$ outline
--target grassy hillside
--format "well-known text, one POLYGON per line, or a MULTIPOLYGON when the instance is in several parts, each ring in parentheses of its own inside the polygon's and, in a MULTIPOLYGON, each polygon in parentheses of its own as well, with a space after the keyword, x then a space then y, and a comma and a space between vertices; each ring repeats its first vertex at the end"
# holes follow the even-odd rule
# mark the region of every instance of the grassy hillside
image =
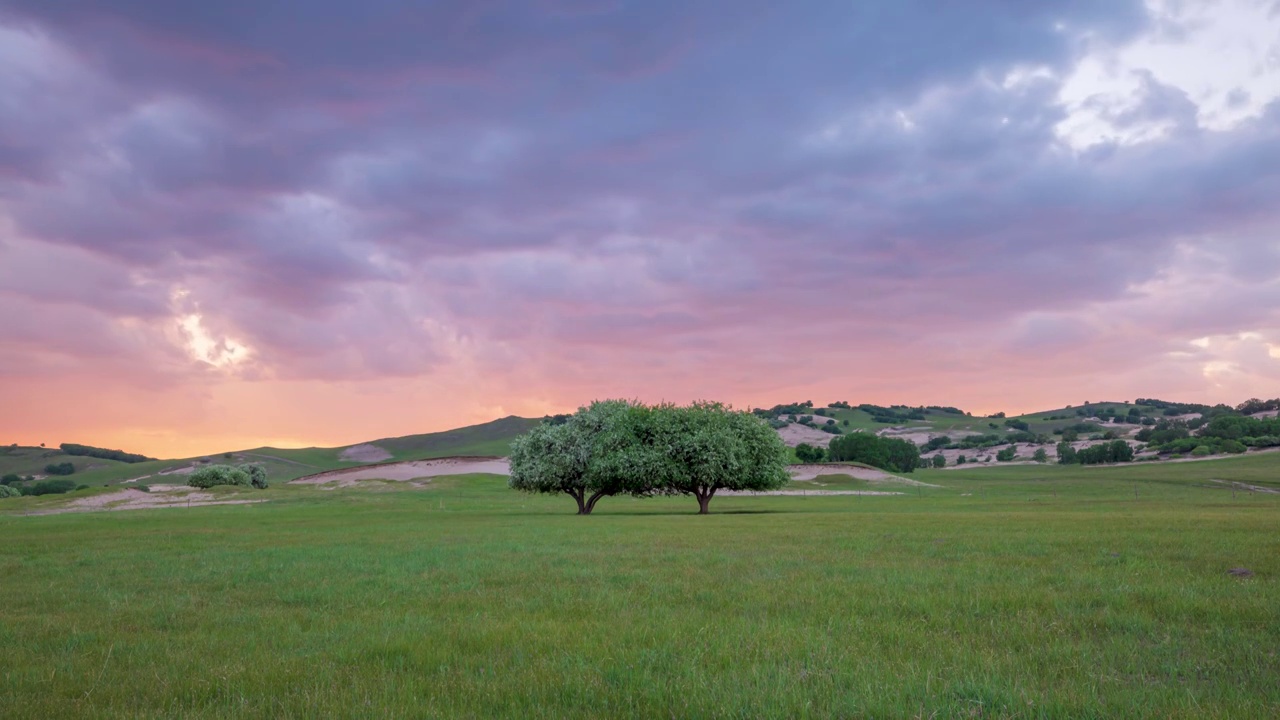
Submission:
MULTIPOLYGON (((1210 479, 1276 482, 1280 453, 1195 463, 1110 468, 1004 467, 913 474, 942 488, 905 487, 898 497, 723 497, 701 518, 689 498, 605 499, 591 517, 575 517, 570 499, 517 494, 492 475, 443 478, 422 489, 399 486, 328 491, 279 485, 252 495, 272 500, 258 505, 37 517, 0 516, 0 644, 0 717, 316 717, 353 716, 502 717, 846 717, 1207 718, 1280 717, 1280 537, 1280 495, 1234 493, 1210 479), (1242 566, 1254 575, 1234 578, 1226 571, 1242 566)), ((14 508, 55 502, 46 498, 19 498, 14 508)))
POLYGON ((34 475, 45 475, 45 465, 71 462, 78 472, 93 468, 103 468, 126 464, 110 460, 84 457, 75 457, 67 455, 56 448, 48 448, 21 446, 0 446, 0 475, 17 474, 21 476, 34 475))
MULTIPOLYGON (((80 484, 95 486, 110 485, 133 479, 143 483, 183 483, 184 477, 171 472, 202 461, 213 463, 261 463, 267 468, 270 480, 277 483, 320 472, 365 464, 361 462, 340 459, 344 448, 314 448, 288 449, 265 447, 209 455, 196 458, 161 460, 129 464, 91 458, 73 458, 42 448, 19 448, 10 456, 0 455, 0 475, 10 472, 27 473, 3 468, 33 468, 30 474, 43 474, 43 466, 52 462, 74 461, 78 472, 68 477, 80 484), (57 453, 47 457, 41 453, 57 453)), ((467 456, 504 456, 508 454, 510 441, 537 424, 540 420, 512 416, 486 423, 440 432, 371 441, 391 454, 389 461, 415 460, 456 455, 467 456)))

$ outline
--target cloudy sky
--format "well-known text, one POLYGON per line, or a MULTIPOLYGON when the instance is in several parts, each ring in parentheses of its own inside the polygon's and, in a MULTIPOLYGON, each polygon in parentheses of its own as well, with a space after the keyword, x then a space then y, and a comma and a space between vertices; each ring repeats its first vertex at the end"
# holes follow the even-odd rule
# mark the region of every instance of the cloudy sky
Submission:
POLYGON ((570 409, 593 398, 723 399, 741 406, 799 400, 956 405, 976 412, 1025 410, 1140 396, 1214 402, 1280 395, 1280 0, 975 0, 968 3, 730 0, 223 0, 0 0, 0 441, 98 443, 167 456, 259 445, 335 444, 570 409))

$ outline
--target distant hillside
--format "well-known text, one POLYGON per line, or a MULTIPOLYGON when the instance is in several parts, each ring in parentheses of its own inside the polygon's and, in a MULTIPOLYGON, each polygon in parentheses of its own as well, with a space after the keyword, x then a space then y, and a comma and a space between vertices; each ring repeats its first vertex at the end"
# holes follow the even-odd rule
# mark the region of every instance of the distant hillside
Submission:
POLYGON ((424 459, 452 455, 489 455, 504 456, 508 455, 510 441, 539 424, 541 419, 508 416, 491 422, 442 432, 381 439, 370 443, 388 450, 396 460, 424 459))
POLYGON ((289 449, 265 447, 219 453, 191 458, 149 461, 130 464, 107 459, 70 456, 57 449, 22 447, 0 447, 0 475, 12 473, 22 476, 44 476, 46 465, 72 462, 76 471, 69 477, 79 483, 95 486, 126 482, 157 483, 185 483, 184 473, 201 464, 224 463, 261 463, 266 467, 272 481, 280 482, 319 472, 380 462, 416 460, 452 456, 507 456, 511 440, 538 424, 542 420, 510 416, 490 422, 440 432, 379 439, 350 446, 289 449))

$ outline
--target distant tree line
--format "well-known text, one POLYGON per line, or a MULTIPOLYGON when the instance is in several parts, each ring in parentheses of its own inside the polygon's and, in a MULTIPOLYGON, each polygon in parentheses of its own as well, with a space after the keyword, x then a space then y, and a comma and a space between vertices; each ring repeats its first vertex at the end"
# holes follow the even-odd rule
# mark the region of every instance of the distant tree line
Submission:
POLYGON ((127 463, 136 463, 148 461, 154 459, 138 454, 128 453, 121 451, 71 443, 64 443, 60 445, 61 451, 68 455, 90 457, 117 461, 127 463))

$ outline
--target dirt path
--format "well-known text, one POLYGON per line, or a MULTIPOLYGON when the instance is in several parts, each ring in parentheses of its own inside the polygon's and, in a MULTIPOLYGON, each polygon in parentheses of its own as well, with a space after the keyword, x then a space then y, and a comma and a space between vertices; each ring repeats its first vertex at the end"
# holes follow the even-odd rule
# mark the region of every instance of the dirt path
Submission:
POLYGON ((391 453, 379 446, 368 443, 350 446, 342 450, 339 456, 339 460, 367 463, 376 463, 388 460, 393 457, 391 453))
POLYGON ((753 491, 743 491, 721 490, 716 493, 717 496, 842 496, 901 496, 906 493, 893 491, 830 490, 786 490, 764 491, 757 492, 753 491))
POLYGON ((894 475, 877 469, 864 467, 859 465, 838 463, 826 463, 824 464, 813 464, 795 465, 788 467, 793 480, 801 481, 812 480, 822 475, 846 475, 871 482, 897 483, 915 486, 935 487, 939 486, 894 475))
POLYGON ((1216 483, 1229 486, 1239 490, 1244 490, 1252 492, 1258 492, 1268 494, 1280 494, 1280 490, 1267 487, 1252 485, 1236 481, 1231 481, 1215 479, 1211 479, 1210 482, 1216 483))
POLYGON ((244 452, 238 454, 247 457, 254 457, 309 468, 315 468, 316 466, 289 459, 264 454, 244 452))
POLYGON ((294 479, 289 484, 314 485, 331 485, 337 487, 347 487, 365 480, 409 481, 434 477, 477 473, 509 475, 510 469, 507 458, 489 457, 456 457, 385 464, 330 471, 294 479))
POLYGON ((25 515, 47 515, 71 513, 186 507, 221 505, 239 505, 266 502, 266 499, 236 499, 220 500, 217 496, 183 486, 164 485, 157 486, 150 493, 134 489, 124 489, 77 499, 60 506, 32 511, 25 515))

